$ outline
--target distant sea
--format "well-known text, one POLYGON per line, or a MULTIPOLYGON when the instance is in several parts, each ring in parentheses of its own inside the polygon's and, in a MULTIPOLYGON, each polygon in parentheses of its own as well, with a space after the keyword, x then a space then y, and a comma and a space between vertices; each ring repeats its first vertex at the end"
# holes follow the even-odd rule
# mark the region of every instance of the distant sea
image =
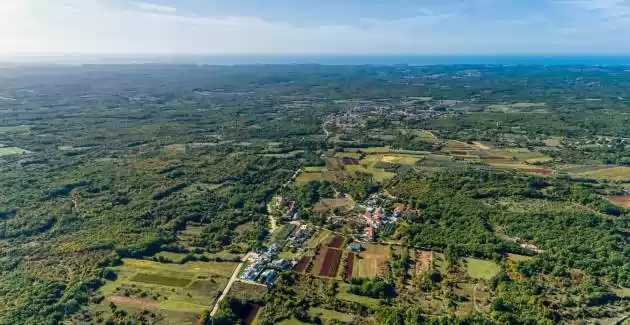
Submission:
POLYGON ((260 55, 232 55, 210 56, 102 56, 69 55, 67 56, 29 56, 0 58, 0 62, 23 64, 27 63, 44 64, 131 64, 135 63, 184 64, 233 65, 268 64, 310 64, 333 65, 480 65, 545 65, 549 66, 568 65, 609 66, 630 65, 630 55, 527 55, 404 55, 380 56, 338 56, 322 55, 284 56, 260 55))

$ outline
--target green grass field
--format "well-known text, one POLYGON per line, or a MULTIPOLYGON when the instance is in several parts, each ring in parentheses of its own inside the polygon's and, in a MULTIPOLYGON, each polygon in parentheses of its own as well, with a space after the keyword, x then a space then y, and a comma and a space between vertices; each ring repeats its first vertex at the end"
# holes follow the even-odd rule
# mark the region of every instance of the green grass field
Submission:
POLYGON ((340 283, 339 290, 337 297, 342 300, 350 301, 359 303, 368 306, 372 307, 376 307, 380 305, 379 299, 368 297, 363 296, 355 295, 349 292, 350 285, 344 283, 340 283))
POLYGON ((320 244, 322 244, 327 243, 330 239, 332 232, 331 231, 326 229, 322 229, 309 240, 307 244, 308 244, 308 248, 314 248, 320 244))
POLYGON ((279 325, 298 325, 309 324, 300 321, 294 318, 289 319, 285 320, 284 320, 276 324, 279 325))
POLYGON ((304 167, 303 170, 305 172, 325 172, 329 170, 327 168, 322 166, 321 167, 317 166, 319 167, 304 167))
POLYGON ((472 258, 466 258, 467 272, 470 277, 477 279, 481 279, 488 280, 495 276, 500 271, 500 267, 495 263, 491 261, 483 260, 472 258))
POLYGON ((181 253, 177 253, 164 251, 156 254, 154 255, 157 257, 162 257, 167 259, 175 263, 179 263, 183 260, 186 255, 187 254, 181 253))
POLYGON ((318 316, 325 320, 337 320, 343 322, 351 322, 355 316, 353 315, 339 312, 327 309, 319 308, 315 307, 309 309, 309 313, 313 316, 318 316))
POLYGON ((361 165, 349 165, 345 166, 346 170, 351 173, 362 173, 371 174, 375 181, 382 181, 387 180, 392 178, 397 174, 385 171, 381 169, 375 168, 366 168, 361 165))
POLYGON ((28 151, 27 150, 16 147, 0 147, 0 156, 4 156, 20 154, 28 153, 28 151))
POLYGON ((31 130, 31 126, 27 125, 19 125, 15 126, 0 126, 0 133, 17 133, 28 132, 31 130))
POLYGON ((508 254, 508 259, 515 262, 524 262, 528 261, 532 259, 532 257, 528 256, 521 255, 515 254, 508 254))
POLYGON ((107 298, 101 303, 90 307, 96 310, 110 312, 106 305, 113 300, 120 308, 132 311, 140 307, 152 310, 164 316, 164 324, 177 324, 193 322, 202 311, 211 309, 215 301, 227 284, 228 280, 236 266, 236 263, 201 262, 194 262, 183 264, 160 263, 146 260, 128 259, 123 259, 123 265, 116 267, 117 279, 104 285, 98 292, 107 298))
POLYGON ((130 279, 134 282, 139 282, 152 284, 156 284, 166 286, 183 287, 189 284, 192 281, 189 279, 185 279, 174 277, 164 276, 156 274, 151 274, 139 273, 130 279))

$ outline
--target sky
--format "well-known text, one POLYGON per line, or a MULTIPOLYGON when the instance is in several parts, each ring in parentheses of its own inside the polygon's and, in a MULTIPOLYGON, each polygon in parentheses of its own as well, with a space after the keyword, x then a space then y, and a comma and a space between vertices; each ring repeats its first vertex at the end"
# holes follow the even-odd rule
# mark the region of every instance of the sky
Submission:
POLYGON ((590 54, 630 54, 630 0, 290 0, 0 0, 0 56, 39 55, 275 55, 440 55, 559 54, 563 55, 590 54))

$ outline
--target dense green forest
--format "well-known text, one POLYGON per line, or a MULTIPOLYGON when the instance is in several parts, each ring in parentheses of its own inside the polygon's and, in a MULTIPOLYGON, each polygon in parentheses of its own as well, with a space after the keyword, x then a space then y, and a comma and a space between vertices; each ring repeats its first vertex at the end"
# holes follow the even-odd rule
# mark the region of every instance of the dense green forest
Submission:
MULTIPOLYGON (((263 65, 247 66, 133 65, 0 68, 0 324, 66 324, 98 300, 97 290, 117 276, 111 270, 126 258, 150 258, 160 251, 194 253, 179 245, 180 233, 192 224, 201 229, 193 245, 213 254, 228 248, 235 254, 259 247, 269 238, 268 205, 274 195, 282 194, 296 201, 300 217, 310 223, 334 229, 323 214, 310 209, 319 201, 345 192, 357 202, 386 189, 397 202, 422 213, 404 213, 401 223, 386 236, 411 247, 428 248, 444 253, 449 260, 471 257, 498 261, 505 276, 507 254, 533 257, 517 265, 520 281, 498 275, 491 280, 491 311, 464 316, 446 313, 440 318, 407 306, 397 294, 396 265, 385 279, 360 279, 348 284, 350 293, 386 301, 377 307, 325 297, 341 289, 321 284, 319 296, 307 294, 309 287, 286 273, 260 304, 279 307, 273 315, 265 308, 263 325, 291 317, 314 322, 303 308, 320 305, 374 319, 378 324, 461 323, 529 324, 578 319, 594 313, 586 307, 614 304, 620 315, 628 298, 611 291, 630 286, 630 211, 607 198, 628 193, 627 175, 596 177, 590 169, 630 166, 630 72, 625 67, 551 66, 381 66, 263 65), (463 163, 459 154, 450 161, 424 159, 412 167, 394 161, 376 166, 393 175, 385 180, 366 173, 302 184, 293 181, 304 167, 326 165, 325 157, 359 148, 382 147, 443 155, 450 141, 492 143, 492 147, 534 151, 550 159, 518 165, 555 169, 552 176, 492 169, 481 161, 463 163), (571 291, 584 299, 550 303, 537 298, 545 291, 571 291), (432 142, 409 130, 429 130, 438 141, 432 142), (585 278, 583 287, 568 280, 578 272, 585 278), (544 286, 551 277, 562 289, 544 286)), ((141 321, 119 314, 110 324, 135 324, 141 321)), ((224 310, 240 310, 242 301, 230 300, 224 310)), ((226 315, 227 323, 241 316, 226 315)))

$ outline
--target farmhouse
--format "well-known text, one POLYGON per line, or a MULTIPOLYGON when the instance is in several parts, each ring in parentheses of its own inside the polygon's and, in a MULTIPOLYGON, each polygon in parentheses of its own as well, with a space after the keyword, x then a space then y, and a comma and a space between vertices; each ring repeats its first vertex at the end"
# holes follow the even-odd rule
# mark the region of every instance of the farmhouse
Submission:
POLYGON ((360 252, 364 249, 363 248, 360 244, 355 244, 357 245, 349 245, 346 249, 346 250, 354 252, 360 252))
POLYGON ((370 226, 370 227, 367 228, 365 235, 365 239, 368 241, 374 241, 375 239, 375 237, 374 228, 370 226))

